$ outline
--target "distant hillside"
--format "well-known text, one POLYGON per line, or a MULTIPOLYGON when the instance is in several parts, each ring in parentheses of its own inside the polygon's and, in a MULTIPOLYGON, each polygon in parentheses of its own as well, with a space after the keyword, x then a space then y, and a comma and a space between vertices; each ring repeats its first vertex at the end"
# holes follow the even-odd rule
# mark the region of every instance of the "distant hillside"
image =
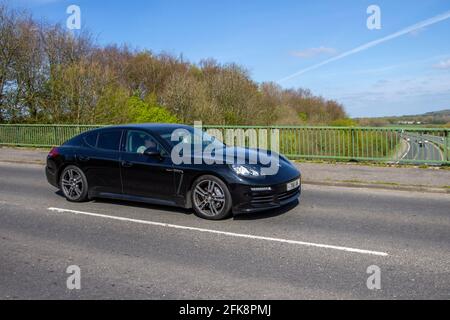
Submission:
POLYGON ((444 110, 433 112, 431 112, 423 114, 423 116, 438 116, 449 117, 450 115, 450 109, 446 109, 448 110, 444 110))
POLYGON ((430 112, 418 115, 414 115, 394 116, 390 117, 368 118, 361 118, 355 119, 360 125, 367 126, 375 126, 398 125, 429 125, 450 126, 450 108, 445 110, 430 112))

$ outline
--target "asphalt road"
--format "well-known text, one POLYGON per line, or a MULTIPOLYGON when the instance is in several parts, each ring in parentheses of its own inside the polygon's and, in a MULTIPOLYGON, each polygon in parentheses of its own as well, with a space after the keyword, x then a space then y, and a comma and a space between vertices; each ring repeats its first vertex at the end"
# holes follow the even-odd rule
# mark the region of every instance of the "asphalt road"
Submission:
POLYGON ((306 184, 300 204, 281 210, 216 222, 200 220, 189 211, 113 201, 94 201, 82 204, 67 203, 45 180, 42 166, 7 164, 0 164, 0 299, 113 299, 343 299, 450 298, 450 195, 441 194, 310 186, 306 184), (81 268, 81 290, 68 291, 66 268, 75 264, 81 268), (369 290, 366 284, 368 267, 373 265, 381 268, 381 290, 369 290))
POLYGON ((427 162, 425 161, 436 162, 442 162, 444 158, 441 149, 436 145, 437 144, 430 142, 434 140, 429 140, 429 138, 423 137, 409 136, 410 141, 407 142, 409 146, 408 151, 403 158, 403 160, 408 160, 408 162, 412 161, 413 162, 417 160, 427 162), (421 146, 419 143, 419 141, 423 141, 425 143, 421 146))

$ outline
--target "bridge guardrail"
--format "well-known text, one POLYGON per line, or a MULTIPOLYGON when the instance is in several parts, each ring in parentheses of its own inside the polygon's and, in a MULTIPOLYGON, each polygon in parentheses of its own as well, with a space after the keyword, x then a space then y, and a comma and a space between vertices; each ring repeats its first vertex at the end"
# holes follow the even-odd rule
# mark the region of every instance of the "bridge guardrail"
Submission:
MULTIPOLYGON (((250 130, 254 131, 259 139, 265 135, 269 142, 272 130, 278 130, 280 152, 292 159, 313 159, 402 163, 450 164, 450 138, 449 129, 440 129, 377 127, 372 128, 364 127, 319 127, 297 126, 232 126, 208 125, 203 128, 219 130, 226 141, 235 130, 243 130, 246 134, 250 130)), ((0 125, 0 145, 9 146, 40 147, 50 147, 59 145, 78 134, 102 126, 96 125, 7 125, 0 125)), ((243 145, 249 145, 246 140, 243 145)))
POLYGON ((278 128, 280 137, 280 152, 292 159, 319 159, 357 161, 371 161, 376 162, 428 164, 449 164, 449 138, 449 129, 421 128, 416 129, 397 127, 323 127, 289 126, 260 127, 246 126, 204 126, 210 129, 217 129, 221 131, 225 141, 227 140, 227 130, 234 129, 265 131, 278 128), (437 144, 438 140, 442 143, 441 147, 437 144), (417 134, 417 139, 413 138, 417 134))

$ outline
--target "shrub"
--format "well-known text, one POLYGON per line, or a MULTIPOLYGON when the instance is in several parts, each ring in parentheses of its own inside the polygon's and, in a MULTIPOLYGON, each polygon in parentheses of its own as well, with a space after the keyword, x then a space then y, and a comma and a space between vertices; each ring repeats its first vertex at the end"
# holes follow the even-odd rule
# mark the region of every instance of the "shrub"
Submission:
POLYGON ((359 125, 353 120, 348 118, 344 118, 346 119, 341 119, 335 120, 330 123, 331 126, 340 127, 355 127, 359 125))
POLYGON ((129 98, 127 102, 128 116, 129 122, 134 123, 178 123, 179 121, 177 117, 172 114, 165 108, 157 104, 155 95, 151 95, 144 101, 137 96, 133 96, 129 98))

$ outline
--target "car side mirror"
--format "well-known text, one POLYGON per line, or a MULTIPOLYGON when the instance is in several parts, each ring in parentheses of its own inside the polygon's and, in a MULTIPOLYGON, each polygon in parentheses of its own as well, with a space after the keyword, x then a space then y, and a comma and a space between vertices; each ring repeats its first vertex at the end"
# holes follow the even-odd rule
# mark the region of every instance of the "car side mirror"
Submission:
POLYGON ((146 155, 150 157, 161 157, 161 152, 155 147, 149 147, 151 148, 147 148, 144 152, 144 155, 146 155))

